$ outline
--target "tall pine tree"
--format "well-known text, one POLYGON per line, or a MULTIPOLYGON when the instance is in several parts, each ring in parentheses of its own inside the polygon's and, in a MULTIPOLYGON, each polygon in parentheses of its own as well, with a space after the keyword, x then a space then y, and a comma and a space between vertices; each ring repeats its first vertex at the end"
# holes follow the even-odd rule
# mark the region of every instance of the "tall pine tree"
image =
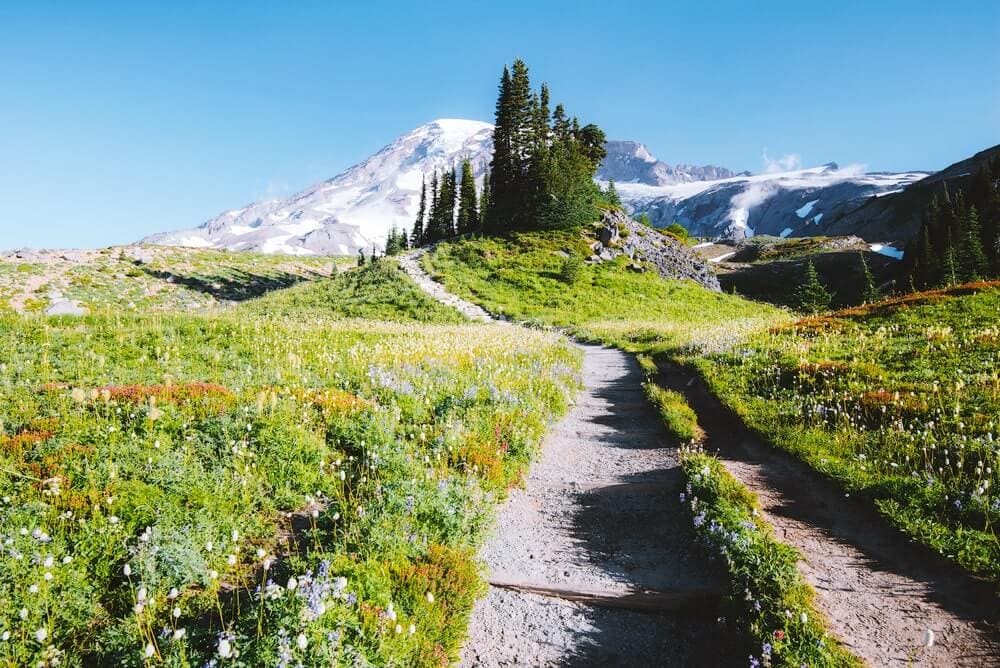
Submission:
POLYGON ((487 217, 491 206, 490 173, 487 168, 483 178, 483 186, 479 201, 479 229, 485 229, 487 221, 487 217))
POLYGON ((418 247, 424 244, 424 228, 427 204, 426 180, 422 179, 420 198, 417 216, 413 228, 411 239, 411 246, 418 247))
POLYGON ((977 280, 985 277, 989 269, 989 264, 982 243, 981 227, 977 210, 975 206, 970 206, 966 213, 963 225, 964 236, 959 257, 959 269, 962 280, 969 281, 977 280))
POLYGON ((470 162, 466 157, 461 164, 461 181, 459 195, 457 230, 459 234, 465 234, 473 232, 479 227, 479 215, 475 180, 470 162))
POLYGON ((813 314, 828 310, 832 301, 832 296, 820 280, 818 273, 810 259, 807 265, 804 279, 796 294, 797 307, 802 311, 813 314))

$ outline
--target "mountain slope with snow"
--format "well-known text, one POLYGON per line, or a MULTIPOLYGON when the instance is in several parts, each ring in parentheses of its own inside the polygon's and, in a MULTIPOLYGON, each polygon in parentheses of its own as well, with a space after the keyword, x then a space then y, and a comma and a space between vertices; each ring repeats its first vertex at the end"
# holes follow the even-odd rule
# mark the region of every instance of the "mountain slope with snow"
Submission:
POLYGON ((492 125, 483 122, 455 119, 439 119, 405 134, 366 160, 333 178, 315 185, 286 199, 255 203, 243 208, 225 212, 194 229, 154 235, 142 241, 148 243, 302 255, 351 254, 374 245, 381 246, 391 226, 410 229, 416 216, 422 179, 435 171, 453 167, 466 157, 471 160, 477 177, 482 175, 492 153, 492 125))
MULTIPOLYGON (((492 124, 461 119, 440 119, 421 126, 399 138, 363 162, 333 178, 310 187, 286 199, 261 202, 225 212, 193 229, 154 235, 143 240, 147 243, 304 255, 349 254, 383 244, 390 227, 411 229, 418 205, 421 179, 458 164, 465 156, 471 160, 477 178, 481 178, 492 155, 492 124)), ((820 236, 875 197, 893 194, 928 175, 922 171, 899 174, 867 173, 857 167, 839 168, 833 163, 817 168, 752 175, 714 166, 669 165, 655 158, 641 143, 628 141, 609 141, 608 156, 596 174, 599 181, 615 179, 621 199, 632 214, 647 213, 654 225, 664 227, 676 221, 698 236, 738 239, 758 234, 781 236, 820 236)), ((835 228, 842 234, 854 233, 840 225, 835 228)), ((877 242, 893 242, 894 238, 880 237, 877 242)))
POLYGON ((727 239, 741 239, 760 233, 779 237, 824 235, 828 227, 862 205, 872 197, 880 197, 903 190, 907 186, 928 176, 927 172, 887 173, 865 173, 862 168, 854 166, 840 168, 834 162, 820 167, 783 172, 738 176, 724 179, 664 185, 650 185, 633 183, 615 184, 627 208, 635 215, 646 213, 654 225, 662 227, 677 221, 694 235, 727 239))

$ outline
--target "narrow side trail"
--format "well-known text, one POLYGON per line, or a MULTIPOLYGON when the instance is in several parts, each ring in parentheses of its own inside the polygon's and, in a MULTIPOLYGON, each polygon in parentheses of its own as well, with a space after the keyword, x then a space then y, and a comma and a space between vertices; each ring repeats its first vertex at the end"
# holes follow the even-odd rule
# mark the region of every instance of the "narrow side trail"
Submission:
POLYGON ((731 473, 758 495, 766 519, 774 528, 778 539, 803 553, 800 571, 817 592, 816 605, 827 617, 831 628, 854 653, 873 666, 1000 666, 1000 639, 997 626, 1000 603, 989 584, 977 581, 935 553, 906 538, 875 512, 868 501, 849 497, 835 483, 750 432, 739 418, 726 409, 693 372, 673 367, 661 373, 660 383, 685 394, 706 433, 705 448, 720 458, 731 473), (933 648, 914 651, 923 644, 927 628, 937 636, 933 648))
MULTIPOLYGON (((579 346, 584 353, 583 388, 571 412, 552 428, 522 490, 515 490, 499 512, 497 528, 480 553, 489 570, 490 591, 475 607, 461 664, 467 666, 618 665, 622 666, 723 665, 730 662, 719 654, 715 620, 699 612, 699 604, 710 600, 725 586, 720 574, 709 569, 695 548, 692 532, 676 501, 682 481, 675 448, 666 447, 667 436, 641 388, 642 374, 634 358, 616 350, 593 346, 579 346)), ((422 271, 415 256, 403 256, 401 267, 432 296, 471 314, 478 308, 449 294, 422 271)))

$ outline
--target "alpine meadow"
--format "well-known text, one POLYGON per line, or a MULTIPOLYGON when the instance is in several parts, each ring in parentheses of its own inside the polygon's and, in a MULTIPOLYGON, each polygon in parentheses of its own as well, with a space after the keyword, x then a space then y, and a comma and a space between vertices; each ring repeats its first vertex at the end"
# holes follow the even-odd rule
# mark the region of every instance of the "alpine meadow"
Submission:
POLYGON ((0 108, 0 143, 12 149, 0 170, 0 384, 0 667, 610 666, 1000 666, 1000 152, 997 108, 1000 10, 980 1, 947 18, 934 7, 712 7, 595 8, 394 6, 207 7, 184 4, 168 7, 78 8, 13 7, 0 10, 0 60, 16 64, 0 108), (640 24, 657 37, 609 43, 640 24), (927 89, 964 91, 946 103, 927 89), (764 142, 796 149, 776 157, 764 142))

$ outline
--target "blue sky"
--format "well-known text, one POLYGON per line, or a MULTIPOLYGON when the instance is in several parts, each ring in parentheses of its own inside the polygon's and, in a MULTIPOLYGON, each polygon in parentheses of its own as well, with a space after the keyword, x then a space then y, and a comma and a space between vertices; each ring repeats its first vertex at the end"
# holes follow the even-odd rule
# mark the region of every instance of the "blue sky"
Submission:
POLYGON ((515 55, 527 60, 535 81, 546 80, 571 112, 604 127, 610 137, 642 141, 662 160, 760 171, 765 150, 772 159, 795 153, 805 165, 863 163, 873 170, 938 169, 1000 141, 1000 2, 877 2, 495 3, 296 2, 292 3, 55 3, 4 1, 0 6, 0 246, 97 246, 129 242, 152 232, 193 226, 220 212, 261 198, 287 195, 361 160, 410 128, 437 117, 491 119, 498 73, 515 55))

